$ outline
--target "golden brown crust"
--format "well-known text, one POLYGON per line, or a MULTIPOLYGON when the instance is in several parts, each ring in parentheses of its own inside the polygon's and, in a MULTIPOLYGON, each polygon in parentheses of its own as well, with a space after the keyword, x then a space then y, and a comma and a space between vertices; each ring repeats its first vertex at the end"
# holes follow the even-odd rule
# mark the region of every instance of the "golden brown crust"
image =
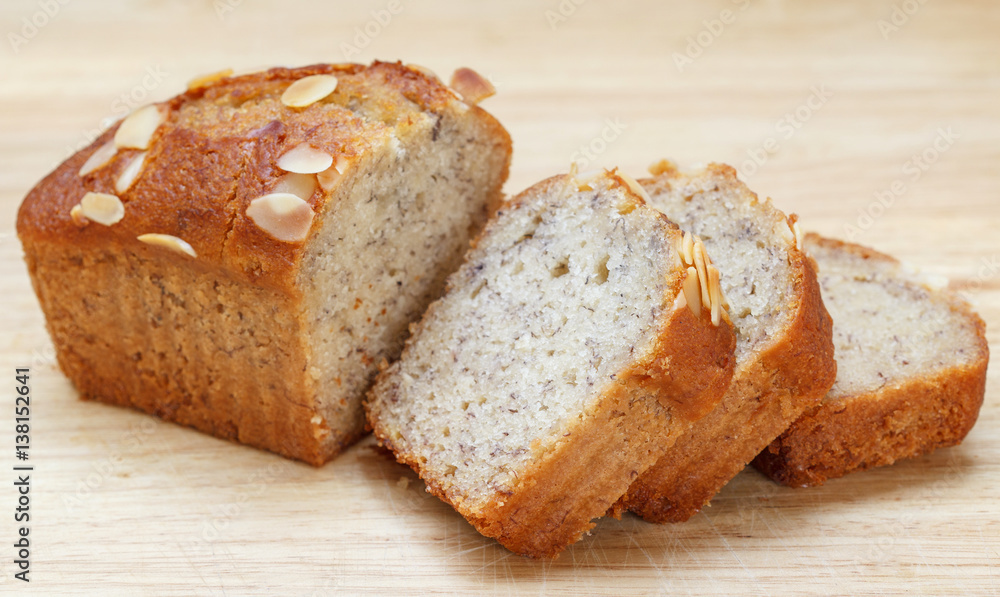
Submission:
MULTIPOLYGON (((959 444, 975 424, 984 396, 989 352, 983 320, 962 300, 953 297, 950 307, 972 321, 976 329, 978 358, 971 363, 947 368, 932 375, 907 379, 872 392, 826 400, 797 420, 754 459, 753 465, 776 481, 789 486, 802 487, 820 485, 829 479, 927 453, 939 448, 959 444)), ((809 240, 830 249, 845 251, 860 257, 897 264, 894 258, 862 246, 809 234, 809 240)))
MULTIPOLYGON (((107 165, 80 176, 81 165, 116 134, 121 122, 57 168, 30 191, 18 211, 17 226, 31 277, 62 367, 84 398, 132 407, 216 435, 320 465, 365 433, 361 427, 333 437, 317 415, 317 390, 310 369, 309 322, 304 319, 299 272, 308 242, 277 241, 246 216, 248 203, 266 193, 284 171, 277 166, 278 157, 304 142, 333 156, 356 157, 409 134, 420 118, 471 115, 484 135, 495 140, 497 151, 510 155, 510 137, 499 123, 479 108, 462 104, 439 81, 398 63, 376 62, 369 66, 350 64, 282 68, 210 81, 161 104, 167 111, 166 121, 154 132, 140 176, 126 191, 115 191, 116 179, 140 150, 120 149, 107 165), (313 74, 332 74, 339 78, 334 100, 291 109, 279 100, 290 82, 313 74), (69 213, 88 191, 115 194, 124 205, 125 217, 111 226, 76 222, 69 213), (189 242, 197 257, 140 242, 137 237, 149 233, 167 234, 189 242), (350 107, 364 105, 366 117, 350 107)), ((334 193, 315 192, 307 203, 320 215, 334 193)), ((497 204, 509 160, 488 204, 497 204)), ((313 233, 322 218, 313 219, 313 233)))
MULTIPOLYGON (((813 262, 798 247, 788 251, 793 278, 792 302, 785 307, 793 313, 787 329, 749 362, 739 364, 738 371, 719 406, 680 437, 669 452, 634 482, 610 512, 616 517, 627 508, 651 523, 682 522, 694 515, 765 446, 802 413, 818 404, 835 380, 836 369, 832 340, 832 321, 823 304, 813 262)), ((658 178, 640 182, 653 188, 683 175, 667 163, 657 165, 658 178)), ((724 185, 740 185, 731 167, 712 163, 707 171, 724 185)))
MULTIPOLYGON (((441 488, 433 479, 422 476, 430 492, 451 505, 486 536, 492 537, 513 552, 537 558, 553 558, 594 526, 592 520, 604 514, 645 468, 657 461, 690 422, 717 404, 731 380, 734 364, 735 335, 730 325, 712 326, 706 311, 699 320, 685 307, 674 310, 662 326, 664 332, 651 356, 618 375, 618 380, 598 402, 599 406, 582 420, 566 438, 521 476, 521 483, 508 495, 498 495, 489 507, 473 512, 441 488)), ((379 433, 376 421, 376 436, 380 444, 395 452, 398 461, 412 467, 418 474, 422 474, 420 459, 397 450, 389 437, 379 433)))
POLYGON ((595 525, 592 520, 602 515, 643 470, 659 458, 688 424, 719 402, 731 378, 734 365, 735 336, 730 325, 711 326, 707 311, 697 320, 687 307, 675 310, 666 324, 653 356, 644 363, 637 363, 619 376, 621 381, 610 389, 600 402, 598 409, 575 427, 574 436, 558 446, 524 475, 520 486, 500 503, 468 517, 482 534, 494 537, 507 548, 517 553, 534 557, 554 557, 595 525))
MULTIPOLYGON (((665 314, 659 324, 659 332, 654 348, 616 376, 613 385, 597 400, 595 410, 586 413, 564 436, 519 477, 519 484, 507 494, 497 494, 487 507, 474 510, 464 504, 460 496, 450 494, 434 478, 423 474, 420 457, 400 450, 381 426, 370 398, 367 411, 379 443, 395 452, 397 460, 412 467, 424 479, 429 491, 451 505, 485 535, 492 537, 513 552, 536 558, 553 558, 595 525, 591 520, 601 517, 644 469, 656 461, 689 424, 714 408, 727 388, 734 370, 735 333, 728 321, 714 327, 707 309, 698 318, 682 304, 665 314)), ((546 179, 510 200, 502 209, 511 208, 537 195, 549 193, 567 184, 565 175, 546 179)), ((673 304, 683 282, 683 276, 678 276, 665 294, 665 304, 673 304)), ((681 235, 674 224, 658 213, 673 237, 681 235)), ((628 191, 637 207, 645 201, 628 191)), ((418 337, 423 321, 415 327, 411 341, 418 337)), ((394 396, 383 396, 381 400, 393 401, 394 396)), ((628 190, 627 181, 617 179, 628 190)))
MULTIPOLYGON (((67 160, 29 192, 18 212, 18 233, 26 247, 43 241, 88 248, 134 250, 140 245, 137 235, 154 232, 179 237, 192 245, 202 263, 213 264, 250 282, 284 292, 294 292, 305 243, 280 242, 259 229, 244 214, 250 202, 266 193, 265 188, 284 172, 276 166, 279 156, 303 142, 332 155, 358 155, 391 133, 389 125, 406 126, 408 102, 422 110, 442 111, 456 99, 446 88, 419 72, 395 63, 376 62, 368 68, 361 65, 317 65, 293 69, 279 68, 222 80, 188 91, 162 104, 170 108, 167 120, 155 133, 143 171, 134 185, 124 193, 115 192, 114 181, 139 149, 121 149, 108 165, 82 177, 77 174, 88 157, 116 134, 119 122, 88 147, 67 160), (317 103, 303 109, 288 109, 279 102, 281 92, 291 81, 314 74, 333 74, 341 76, 336 93, 347 96, 344 101, 369 101, 382 116, 382 122, 363 119, 348 109, 317 103), (125 219, 111 227, 97 225, 77 226, 70 217, 70 210, 88 190, 117 194, 125 205, 125 219), (333 109, 336 119, 326 115, 333 109)), ((317 214, 324 209, 325 194, 315 193, 309 202, 317 214)), ((510 140, 505 131, 500 137, 510 140)))

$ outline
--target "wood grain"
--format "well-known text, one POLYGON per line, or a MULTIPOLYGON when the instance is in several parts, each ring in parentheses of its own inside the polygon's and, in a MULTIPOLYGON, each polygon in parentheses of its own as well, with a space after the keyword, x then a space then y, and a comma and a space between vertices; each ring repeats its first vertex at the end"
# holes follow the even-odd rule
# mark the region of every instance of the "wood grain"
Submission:
POLYGON ((802 217, 803 227, 841 238, 855 227, 857 240, 945 276, 977 303, 994 344, 1000 327, 1000 36, 1000 8, 995 2, 795 2, 740 0, 702 3, 575 1, 476 3, 452 1, 347 2, 238 0, 45 2, 14 0, 0 4, 0 66, 0 275, 4 316, 0 376, 23 364, 33 365, 31 585, 13 579, 12 416, 0 425, 0 485, 0 594, 311 595, 454 594, 458 595, 893 594, 979 595, 1000 593, 1000 373, 991 370, 980 421, 962 446, 805 490, 782 489, 749 469, 732 481, 704 512, 682 525, 654 526, 633 517, 606 521, 554 563, 523 560, 477 534, 461 517, 424 492, 413 474, 375 453, 368 439, 325 468, 315 469, 119 409, 80 401, 56 366, 13 230, 17 205, 30 186, 128 106, 168 98, 199 74, 232 67, 396 58, 428 66, 447 76, 455 67, 469 65, 492 79, 499 93, 484 104, 508 127, 516 143, 509 193, 566 168, 585 146, 595 150, 589 166, 619 166, 637 174, 662 156, 690 164, 714 160, 736 164, 752 188, 802 217), (889 208, 875 207, 894 182, 898 180, 889 208), (24 19, 44 22, 29 39, 24 19), (679 69, 676 58, 699 54, 679 69), (924 170, 912 160, 927 151, 924 170))

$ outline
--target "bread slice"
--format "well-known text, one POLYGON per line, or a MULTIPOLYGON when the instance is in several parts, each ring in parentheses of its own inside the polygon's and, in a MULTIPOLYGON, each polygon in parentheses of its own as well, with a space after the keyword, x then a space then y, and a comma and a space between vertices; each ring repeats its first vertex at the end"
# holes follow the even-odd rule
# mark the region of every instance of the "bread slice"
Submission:
POLYGON ((813 486, 849 473, 888 464, 960 443, 974 425, 983 402, 989 353, 983 321, 964 300, 888 256, 865 247, 809 234, 804 241, 807 252, 817 261, 823 298, 834 319, 834 339, 838 369, 837 380, 820 405, 798 419, 754 460, 754 466, 778 482, 791 486, 813 486))
POLYGON ((794 231, 796 223, 767 201, 762 202, 739 180, 731 167, 715 164, 693 173, 682 173, 666 161, 654 166, 655 178, 639 181, 651 195, 650 203, 687 231, 701 237, 721 273, 721 283, 737 333, 736 366, 733 380, 719 406, 684 433, 669 452, 634 482, 616 510, 626 507, 651 522, 681 522, 691 517, 806 409, 815 406, 833 383, 835 371, 830 318, 823 305, 812 263, 800 249, 794 231))
POLYGON ((445 276, 458 265, 471 237, 499 202, 510 159, 510 138, 497 121, 478 107, 465 102, 424 69, 377 62, 369 66, 350 64, 271 69, 254 75, 205 77, 177 98, 136 111, 86 149, 68 159, 29 193, 18 214, 18 228, 29 270, 63 369, 84 398, 129 406, 214 434, 319 465, 365 433, 361 401, 382 360, 398 356, 409 325, 443 289, 445 276))
POLYGON ((594 525, 591 520, 602 515, 638 475, 658 458, 688 424, 715 406, 732 375, 735 338, 718 296, 717 271, 704 260, 698 262, 706 276, 684 262, 683 234, 659 212, 647 207, 621 174, 604 173, 585 180, 559 175, 527 189, 497 213, 450 282, 445 297, 431 305, 408 342, 401 359, 379 375, 367 402, 369 420, 380 443, 417 471, 430 491, 452 506, 482 532, 518 554, 552 558, 594 525), (702 303, 701 285, 709 295, 702 303))

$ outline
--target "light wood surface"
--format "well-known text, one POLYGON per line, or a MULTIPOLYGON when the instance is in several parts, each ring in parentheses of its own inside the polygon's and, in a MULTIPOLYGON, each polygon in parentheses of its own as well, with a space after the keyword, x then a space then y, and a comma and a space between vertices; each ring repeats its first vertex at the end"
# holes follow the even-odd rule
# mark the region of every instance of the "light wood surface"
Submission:
POLYGON ((856 227, 856 238, 950 280, 977 303, 995 345, 1000 323, 1000 6, 995 2, 896 1, 798 2, 742 0, 684 4, 664 1, 350 2, 235 0, 4 0, 0 10, 0 275, 3 317, 0 363, 9 397, 16 365, 33 367, 31 584, 13 580, 13 412, 5 406, 0 424, 0 594, 280 595, 493 594, 505 595, 884 594, 1000 594, 1000 373, 992 369, 979 422, 962 446, 805 490, 782 489, 749 469, 733 480, 706 510, 684 525, 654 526, 637 519, 607 520, 553 563, 521 559, 481 536, 444 504, 425 494, 415 475, 375 453, 369 439, 320 470, 209 437, 133 412, 81 401, 57 368, 14 233, 15 209, 30 186, 129 104, 169 98, 196 75, 220 69, 381 58, 423 64, 445 75, 465 64, 492 78, 500 93, 483 104, 510 129, 515 146, 509 193, 566 168, 582 146, 601 150, 589 166, 620 166, 640 176, 647 165, 665 155, 687 164, 716 160, 737 164, 751 187, 802 218, 803 228, 842 237, 856 227), (896 182, 897 193, 890 208, 871 207, 896 182), (926 152, 930 163, 914 172, 913 156, 926 152), (29 38, 24 19, 44 24, 29 38), (701 54, 678 67, 677 57, 701 54))

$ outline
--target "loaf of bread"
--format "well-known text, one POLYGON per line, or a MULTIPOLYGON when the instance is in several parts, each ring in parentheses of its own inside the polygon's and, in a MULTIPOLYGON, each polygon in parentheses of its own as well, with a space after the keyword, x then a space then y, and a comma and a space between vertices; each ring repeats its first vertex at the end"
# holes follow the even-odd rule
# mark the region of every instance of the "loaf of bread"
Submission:
POLYGON ((698 512, 719 490, 804 411, 816 405, 832 385, 835 374, 831 321, 821 299, 813 265, 798 246, 795 222, 767 201, 761 202, 737 177, 733 168, 715 163, 702 170, 684 174, 667 161, 653 167, 654 178, 640 181, 651 197, 650 204, 660 210, 684 230, 699 236, 720 270, 722 287, 737 334, 735 374, 720 405, 681 436, 668 453, 634 482, 615 510, 629 509, 651 522, 681 522, 698 512))
POLYGON ((378 441, 418 472, 430 491, 452 506, 483 533, 519 554, 551 558, 582 536, 644 470, 657 460, 689 424, 713 409, 733 375, 735 336, 722 306, 717 272, 701 246, 645 203, 634 180, 612 172, 586 176, 556 176, 531 187, 505 205, 490 222, 458 271, 450 277, 447 293, 427 310, 398 361, 380 374, 367 399, 368 415, 378 441))
POLYGON ((864 247, 808 234, 805 240, 806 250, 817 262, 824 301, 832 316, 838 369, 835 383, 820 405, 803 415, 754 460, 754 466, 778 482, 797 487, 821 485, 824 481, 960 443, 974 425, 983 401, 989 355, 984 323, 963 299, 892 258, 864 247))
POLYGON ((458 265, 471 237, 500 201, 511 152, 510 137, 497 121, 421 68, 378 62, 369 65, 320 65, 237 76, 221 73, 194 81, 186 93, 163 103, 141 108, 55 170, 27 194, 16 223, 31 277, 63 370, 84 398, 130 406, 212 434, 320 465, 364 433, 363 395, 382 360, 397 357, 410 324, 443 289, 445 276, 458 265))

